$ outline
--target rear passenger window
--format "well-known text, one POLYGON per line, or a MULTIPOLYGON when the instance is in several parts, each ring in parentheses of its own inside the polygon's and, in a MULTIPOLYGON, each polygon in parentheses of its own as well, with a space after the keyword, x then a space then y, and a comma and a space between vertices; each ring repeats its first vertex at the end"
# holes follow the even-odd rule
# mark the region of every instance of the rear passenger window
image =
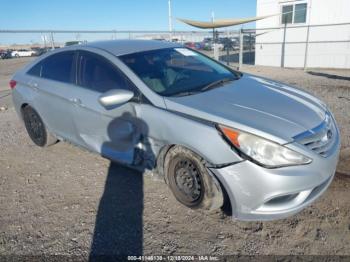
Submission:
POLYGON ((61 53, 55 54, 48 57, 42 61, 41 76, 41 77, 62 82, 71 83, 73 82, 74 76, 74 52, 63 52, 61 53))
POLYGON ((128 90, 135 91, 133 86, 129 80, 112 64, 106 59, 98 55, 88 52, 84 51, 80 51, 79 59, 80 71, 79 75, 78 80, 79 85, 98 92, 103 93, 109 90, 114 89, 124 89, 128 90))

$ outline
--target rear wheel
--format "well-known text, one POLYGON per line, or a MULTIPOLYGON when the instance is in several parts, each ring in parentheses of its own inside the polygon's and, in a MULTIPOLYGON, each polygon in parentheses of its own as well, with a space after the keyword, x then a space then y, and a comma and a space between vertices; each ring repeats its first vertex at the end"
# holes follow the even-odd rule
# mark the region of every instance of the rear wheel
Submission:
POLYGON ((213 175, 209 172, 205 166, 205 161, 200 157, 191 151, 180 146, 172 147, 167 154, 165 160, 165 170, 166 181, 177 200, 186 206, 195 209, 201 209, 212 210, 219 209, 223 204, 223 195, 220 184, 213 175))
POLYGON ((22 110, 23 118, 26 129, 32 141, 38 146, 42 147, 49 146, 56 143, 57 142, 57 138, 56 138, 50 134, 38 113, 31 107, 29 106, 25 106, 22 110))

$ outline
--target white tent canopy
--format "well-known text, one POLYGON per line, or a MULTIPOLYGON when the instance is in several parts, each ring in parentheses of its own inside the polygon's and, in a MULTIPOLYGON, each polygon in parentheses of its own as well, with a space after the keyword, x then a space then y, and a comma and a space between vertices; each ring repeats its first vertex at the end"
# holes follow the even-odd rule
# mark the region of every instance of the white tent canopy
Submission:
POLYGON ((186 19, 178 18, 178 20, 192 26, 203 29, 209 29, 226 27, 238 25, 246 23, 252 22, 263 19, 273 16, 274 15, 270 15, 268 16, 262 16, 249 18, 235 19, 220 19, 213 21, 208 22, 198 21, 186 19))

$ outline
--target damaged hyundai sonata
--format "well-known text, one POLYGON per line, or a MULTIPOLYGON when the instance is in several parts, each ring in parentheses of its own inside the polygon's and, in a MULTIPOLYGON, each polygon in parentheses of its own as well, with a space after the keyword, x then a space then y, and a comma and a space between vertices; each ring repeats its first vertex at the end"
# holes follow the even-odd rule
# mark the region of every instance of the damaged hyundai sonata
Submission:
POLYGON ((140 169, 154 169, 162 175, 177 200, 190 208, 212 210, 221 208, 225 202, 230 203, 233 217, 242 220, 269 220, 287 217, 300 211, 324 193, 333 179, 338 159, 340 144, 339 132, 333 116, 324 103, 304 91, 263 78, 235 71, 206 56, 177 44, 157 41, 133 40, 118 40, 97 42, 63 48, 46 54, 16 73, 10 83, 16 110, 23 121, 30 137, 36 145, 43 147, 64 140, 97 153, 113 161, 140 169))

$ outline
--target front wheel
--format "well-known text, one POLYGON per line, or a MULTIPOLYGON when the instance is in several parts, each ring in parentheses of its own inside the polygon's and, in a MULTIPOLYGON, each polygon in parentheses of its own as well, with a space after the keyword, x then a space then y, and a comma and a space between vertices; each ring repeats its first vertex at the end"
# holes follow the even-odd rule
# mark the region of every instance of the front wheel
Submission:
POLYGON ((22 110, 23 119, 24 121, 25 127, 31 139, 37 146, 44 147, 49 146, 56 143, 57 142, 57 138, 56 138, 50 134, 38 113, 31 107, 29 106, 25 106, 22 110))
POLYGON ((175 146, 169 150, 165 158, 164 168, 166 181, 172 192, 177 200, 184 205, 193 209, 199 209, 212 210, 219 209, 223 204, 223 193, 220 184, 212 174, 208 170, 205 165, 205 161, 200 157, 191 151, 180 146, 175 146))

